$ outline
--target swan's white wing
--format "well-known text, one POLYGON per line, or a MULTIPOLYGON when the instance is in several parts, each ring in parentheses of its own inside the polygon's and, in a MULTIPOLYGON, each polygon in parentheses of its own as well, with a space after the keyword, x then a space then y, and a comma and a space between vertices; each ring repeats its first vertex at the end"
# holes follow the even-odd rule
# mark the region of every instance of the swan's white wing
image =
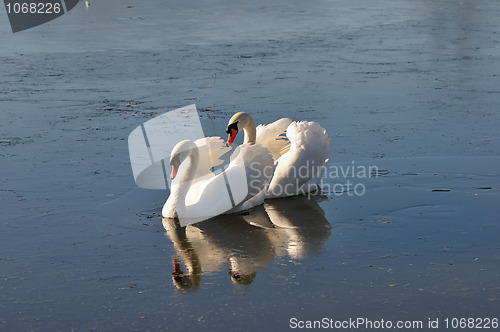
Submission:
POLYGON ((271 181, 274 171, 274 164, 272 156, 268 149, 258 144, 244 144, 239 146, 231 156, 231 162, 226 172, 232 196, 236 206, 228 212, 232 213, 248 209, 263 203, 268 186, 271 181), (240 182, 231 180, 241 172, 241 168, 245 171, 246 181, 240 182))
POLYGON ((268 193, 268 197, 281 197, 290 196, 311 191, 317 189, 318 185, 323 173, 330 147, 330 141, 325 129, 315 122, 310 122, 303 121, 299 122, 292 122, 287 130, 287 136, 291 143, 290 150, 279 158, 276 162, 277 164, 273 179, 269 187, 268 193))
POLYGON ((177 211, 178 217, 188 221, 190 223, 201 221, 205 217, 211 217, 226 213, 229 211, 234 212, 240 211, 263 203, 266 191, 273 174, 274 168, 273 160, 271 155, 267 149, 259 145, 244 144, 238 147, 231 156, 231 161, 226 170, 219 174, 214 175, 201 181, 194 181, 189 190, 186 200, 186 206, 184 211, 177 211))
POLYGON ((289 144, 289 140, 286 135, 287 128, 292 122, 292 120, 288 118, 283 118, 267 125, 259 125, 256 129, 256 143, 262 145, 271 151, 272 155, 275 160, 281 156, 281 151, 285 146, 289 144))
POLYGON ((170 218, 178 218, 182 226, 199 222, 224 213, 233 207, 224 176, 222 173, 215 176, 212 174, 210 179, 196 182, 190 186, 186 197, 174 197, 172 193, 178 192, 172 188, 172 192, 164 206, 162 212, 162 216, 170 218), (182 204, 174 204, 176 199, 185 199, 185 206, 182 204))
POLYGON ((181 222, 181 225, 185 225, 198 222, 224 213, 233 207, 224 176, 222 172, 208 180, 190 187, 186 199, 186 205, 178 204, 176 207, 177 216, 181 222), (198 198, 194 203, 190 192, 193 191, 198 198))
POLYGON ((199 156, 198 166, 194 181, 192 183, 189 191, 186 197, 186 205, 192 205, 202 199, 203 190, 207 183, 214 177, 213 168, 222 164, 223 163, 222 156, 230 151, 232 149, 226 146, 225 141, 219 137, 207 137, 194 141, 198 148, 199 156))

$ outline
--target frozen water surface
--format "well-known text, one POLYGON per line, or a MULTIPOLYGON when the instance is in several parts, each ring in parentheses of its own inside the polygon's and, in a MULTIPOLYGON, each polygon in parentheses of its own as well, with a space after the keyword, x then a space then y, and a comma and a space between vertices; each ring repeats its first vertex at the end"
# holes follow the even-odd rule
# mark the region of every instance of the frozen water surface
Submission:
POLYGON ((499 2, 492 1, 284 1, 237 4, 230 1, 169 3, 154 1, 92 1, 45 25, 12 35, 6 14, 0 14, 0 155, 2 175, 0 189, 2 219, 0 223, 0 326, 2 331, 97 331, 206 329, 273 330, 288 328, 292 317, 300 320, 366 318, 374 320, 420 320, 471 317, 499 317, 500 297, 499 192, 500 178, 500 88, 499 2), (242 110, 251 113, 258 124, 284 117, 319 121, 332 138, 328 178, 324 182, 324 196, 273 201, 246 214, 220 218, 179 230, 165 228, 159 215, 167 193, 138 189, 134 183, 127 150, 127 136, 138 125, 168 110, 193 103, 211 83, 215 73, 217 82, 198 104, 206 135, 222 136, 231 113, 242 110), (271 229, 272 221, 288 228, 271 229), (369 173, 356 172, 374 165, 369 173), (356 169, 354 178, 347 168, 356 169))

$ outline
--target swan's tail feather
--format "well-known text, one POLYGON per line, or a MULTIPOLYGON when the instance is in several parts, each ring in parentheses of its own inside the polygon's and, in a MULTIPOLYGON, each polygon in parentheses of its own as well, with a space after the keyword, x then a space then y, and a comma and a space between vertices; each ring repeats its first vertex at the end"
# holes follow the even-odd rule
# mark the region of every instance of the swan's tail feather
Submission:
POLYGON ((275 174, 268 190, 268 198, 281 197, 294 195, 312 190, 316 190, 325 170, 325 166, 328 161, 328 155, 330 147, 330 140, 325 130, 316 122, 301 121, 291 123, 287 130, 287 136, 290 142, 289 152, 281 156, 277 161, 275 174))

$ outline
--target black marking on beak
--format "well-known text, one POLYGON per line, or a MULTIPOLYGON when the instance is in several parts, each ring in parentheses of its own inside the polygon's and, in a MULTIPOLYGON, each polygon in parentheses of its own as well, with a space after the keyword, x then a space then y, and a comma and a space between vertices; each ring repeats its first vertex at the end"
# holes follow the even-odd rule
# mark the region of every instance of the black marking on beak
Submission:
POLYGON ((240 131, 238 129, 238 121, 237 121, 233 123, 232 123, 227 126, 226 132, 227 134, 231 134, 232 132, 232 130, 236 130, 236 132, 240 131))

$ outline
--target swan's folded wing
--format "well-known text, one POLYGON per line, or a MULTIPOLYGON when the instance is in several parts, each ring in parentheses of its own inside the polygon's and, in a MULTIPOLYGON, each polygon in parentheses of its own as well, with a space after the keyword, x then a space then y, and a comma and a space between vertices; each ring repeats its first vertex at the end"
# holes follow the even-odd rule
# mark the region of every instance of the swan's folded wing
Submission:
POLYGON ((277 165, 274 176, 269 188, 268 197, 279 197, 290 196, 315 190, 324 172, 325 165, 330 147, 330 141, 325 129, 315 122, 310 122, 302 121, 300 122, 292 122, 287 130, 287 136, 291 143, 290 151, 276 160, 277 165))
MULTIPOLYGON (((259 167, 264 167, 264 164, 273 167, 273 160, 268 150, 259 145, 244 144, 238 147, 231 156, 231 161, 226 169, 222 172, 216 175, 212 173, 198 177, 192 181, 189 191, 186 197, 186 210, 185 215, 191 218, 207 216, 211 217, 222 214, 257 195, 265 186, 266 189, 274 170, 273 169, 264 174, 259 167)), ((205 149, 207 145, 202 140, 202 148, 205 149)))
POLYGON ((178 205, 176 208, 178 218, 183 226, 201 221, 224 213, 232 208, 233 206, 223 174, 219 174, 206 181, 195 183, 189 188, 189 192, 186 196, 186 206, 178 205), (191 195, 191 191, 195 190, 197 198, 195 200, 191 195))
POLYGON ((253 145, 249 144, 243 144, 238 147, 231 156, 231 161, 228 168, 225 172, 234 202, 236 206, 243 206, 244 203, 251 200, 251 206, 244 205, 246 209, 262 203, 264 198, 263 191, 265 192, 272 178, 274 171, 274 164, 273 159, 268 149, 258 144, 253 145), (242 180, 241 174, 245 176, 242 180), (259 199, 251 199, 256 197, 259 199))
POLYGON ((256 143, 260 144, 270 150, 272 154, 274 159, 276 159, 284 153, 281 152, 286 151, 287 144, 289 146, 289 141, 286 135, 287 128, 292 122, 292 120, 288 118, 283 118, 267 125, 259 125, 256 129, 256 143))

